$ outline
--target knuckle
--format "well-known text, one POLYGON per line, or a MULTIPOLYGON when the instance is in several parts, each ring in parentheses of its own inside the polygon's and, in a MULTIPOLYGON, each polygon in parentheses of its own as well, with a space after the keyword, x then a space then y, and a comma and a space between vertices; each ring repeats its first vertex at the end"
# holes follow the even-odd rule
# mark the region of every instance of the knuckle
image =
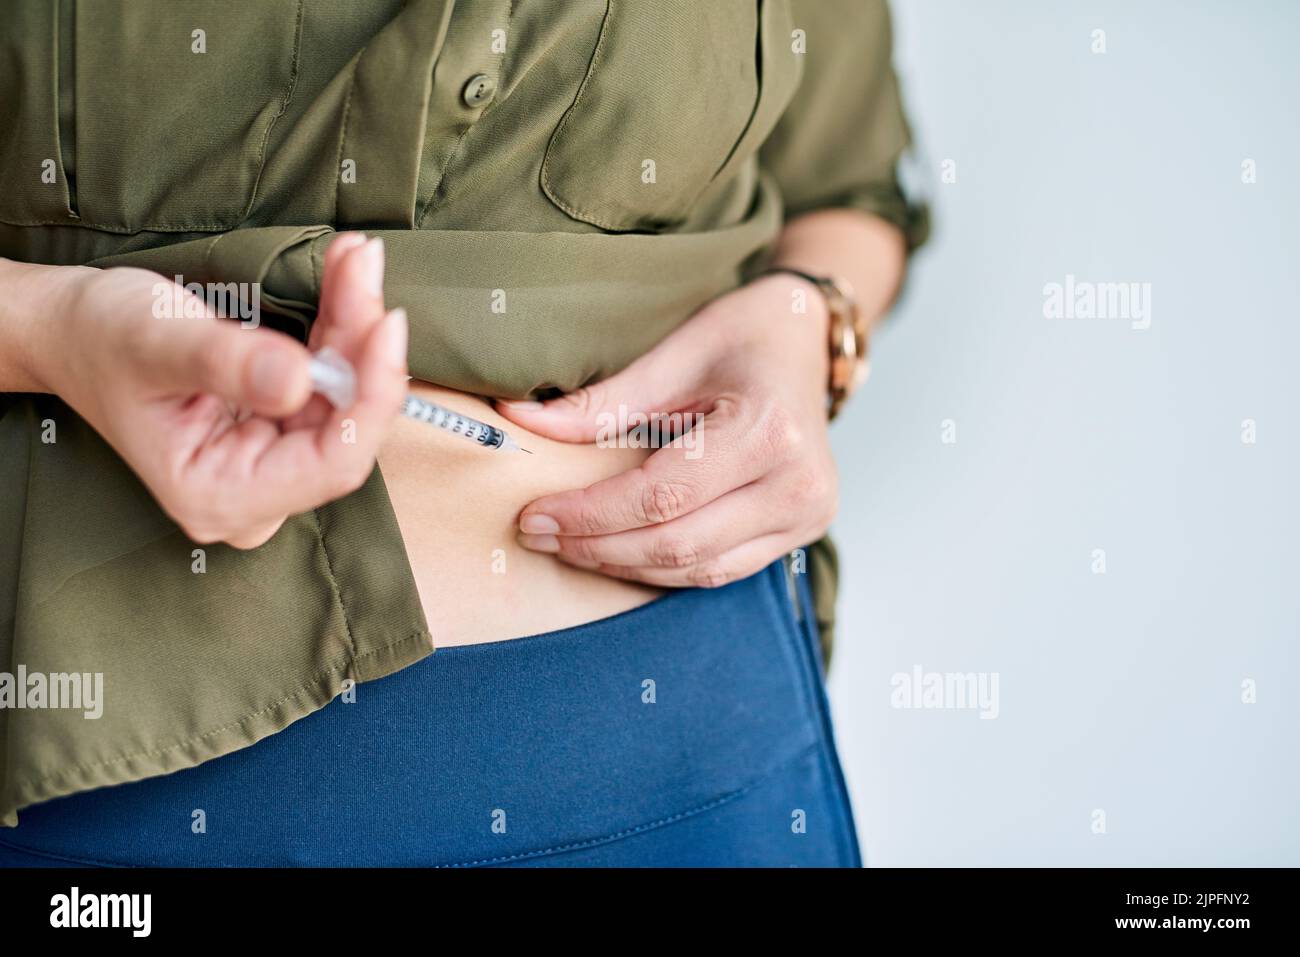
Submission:
POLYGON ((798 468, 791 474, 790 481, 791 493, 795 506, 811 514, 833 517, 838 507, 838 481, 833 467, 812 466, 798 468))
POLYGON ((660 524, 668 522, 684 513, 691 494, 688 487, 682 484, 666 480, 653 480, 644 489, 640 503, 641 517, 647 524, 660 524))
POLYGON ((787 506, 801 513, 807 512, 811 506, 815 504, 816 500, 810 487, 810 476, 804 470, 790 474, 786 477, 783 488, 787 506))
POLYGON ((573 530, 580 535, 587 535, 598 534, 603 530, 604 522, 608 510, 602 508, 597 500, 584 491, 577 500, 573 507, 571 521, 573 530))
POLYGON ((692 569, 688 576, 689 582, 696 587, 708 589, 714 589, 730 583, 731 577, 730 572, 718 562, 714 561, 699 565, 692 569))
POLYGON ((651 560, 653 565, 674 568, 684 568, 697 564, 700 556, 699 549, 691 542, 685 539, 677 537, 665 537, 656 542, 651 551, 651 560))
POLYGON ((598 384, 586 386, 564 395, 561 401, 572 408, 579 416, 587 416, 600 407, 603 393, 602 386, 598 384))
POLYGON ((823 504, 829 493, 829 484, 823 472, 817 469, 803 469, 796 472, 794 476, 794 495, 797 503, 806 508, 818 508, 823 504))
POLYGON ((728 394, 722 394, 715 397, 709 410, 709 418, 718 423, 740 421, 743 417, 744 403, 735 396, 728 394))
POLYGON ((778 460, 785 460, 797 454, 803 445, 804 439, 803 431, 793 414, 781 405, 773 405, 763 412, 757 425, 757 432, 760 444, 764 454, 778 460))

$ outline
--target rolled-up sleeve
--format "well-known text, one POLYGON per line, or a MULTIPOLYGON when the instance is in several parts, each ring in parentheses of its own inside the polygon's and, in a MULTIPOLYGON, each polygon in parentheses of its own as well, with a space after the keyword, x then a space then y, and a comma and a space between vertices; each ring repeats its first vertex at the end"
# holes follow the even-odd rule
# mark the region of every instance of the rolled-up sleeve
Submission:
POLYGON ((909 252, 923 243, 929 234, 929 206, 900 176, 900 164, 906 161, 913 141, 892 62, 892 31, 889 7, 885 0, 794 0, 794 45, 803 44, 804 70, 800 85, 776 128, 760 150, 760 161, 782 187, 787 217, 825 208, 855 208, 882 218, 898 226, 906 238, 909 252))

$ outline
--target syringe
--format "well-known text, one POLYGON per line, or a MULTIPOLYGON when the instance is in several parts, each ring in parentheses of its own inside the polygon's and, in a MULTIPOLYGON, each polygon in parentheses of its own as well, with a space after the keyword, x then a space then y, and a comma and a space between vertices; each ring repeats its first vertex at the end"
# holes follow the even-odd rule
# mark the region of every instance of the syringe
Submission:
POLYGON ((460 435, 488 448, 510 451, 530 451, 519 446, 503 430, 408 393, 401 409, 403 415, 428 423, 453 434, 460 435))
MULTIPOLYGON (((427 423, 452 434, 464 437, 486 448, 508 451, 530 451, 522 448, 503 430, 408 393, 401 408, 402 415, 427 423)), ((350 363, 334 349, 325 346, 313 355, 310 366, 313 389, 323 395, 337 408, 349 408, 355 400, 355 373, 350 363)))

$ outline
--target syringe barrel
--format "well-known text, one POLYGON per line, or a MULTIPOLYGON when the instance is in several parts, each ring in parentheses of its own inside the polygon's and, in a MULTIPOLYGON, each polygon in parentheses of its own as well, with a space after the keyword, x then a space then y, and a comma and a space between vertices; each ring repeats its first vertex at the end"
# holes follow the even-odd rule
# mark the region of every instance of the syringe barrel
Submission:
POLYGON ((423 421, 450 433, 462 436, 481 445, 491 448, 499 448, 505 443, 505 434, 501 429, 414 396, 407 396, 402 412, 409 417, 423 421))

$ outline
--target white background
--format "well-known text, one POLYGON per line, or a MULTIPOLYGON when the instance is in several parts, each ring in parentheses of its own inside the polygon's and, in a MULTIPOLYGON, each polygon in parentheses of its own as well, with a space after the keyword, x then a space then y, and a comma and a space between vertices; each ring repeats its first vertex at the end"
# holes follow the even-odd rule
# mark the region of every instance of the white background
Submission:
POLYGON ((833 428, 845 503, 835 530, 842 551, 844 583, 831 685, 841 750, 868 865, 1300 865, 1300 654, 1300 514, 1297 509, 1300 330, 1300 163, 1300 4, 1285 2, 984 2, 895 0, 896 60, 934 198, 935 234, 916 259, 904 300, 874 344, 874 376, 833 428), (1043 286, 1070 273, 1082 280, 1151 282, 1151 328, 1138 332, 1127 321, 1044 319, 1043 286), (928 671, 998 672, 1000 714, 891 708, 890 676, 920 665, 928 671), (1241 443, 1241 421, 1258 421, 1258 444, 1241 443), (957 183, 938 182, 942 160, 956 161, 957 183), (1258 183, 1241 183, 1241 162, 1256 160, 1258 183), (1256 680, 1258 703, 1242 704, 1241 682, 1256 680), (956 421, 957 443, 940 442, 942 420, 956 421), (1089 52, 1096 28, 1105 29, 1107 53, 1089 52), (1092 574, 1095 548, 1105 549, 1107 574, 1092 574), (1105 811, 1106 834, 1093 833, 1093 810, 1105 811))

